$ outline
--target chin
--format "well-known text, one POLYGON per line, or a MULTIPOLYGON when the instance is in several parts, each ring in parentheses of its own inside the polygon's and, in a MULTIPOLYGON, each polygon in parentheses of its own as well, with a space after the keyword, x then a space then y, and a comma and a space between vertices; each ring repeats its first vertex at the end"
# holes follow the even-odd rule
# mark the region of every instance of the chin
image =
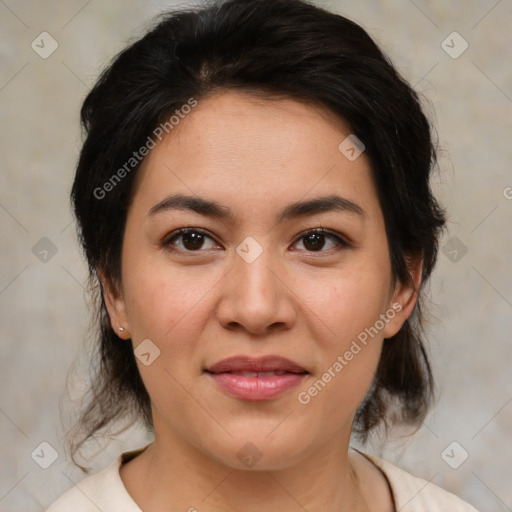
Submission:
POLYGON ((269 429, 254 426, 242 430, 238 429, 237 432, 245 434, 232 435, 234 437, 224 436, 216 442, 212 439, 207 443, 202 443, 204 449, 219 462, 230 468, 238 470, 261 471, 281 470, 291 467, 305 457, 310 448, 305 442, 303 430, 301 435, 296 435, 290 431, 290 427, 282 428, 279 435, 277 431, 269 435, 269 429))

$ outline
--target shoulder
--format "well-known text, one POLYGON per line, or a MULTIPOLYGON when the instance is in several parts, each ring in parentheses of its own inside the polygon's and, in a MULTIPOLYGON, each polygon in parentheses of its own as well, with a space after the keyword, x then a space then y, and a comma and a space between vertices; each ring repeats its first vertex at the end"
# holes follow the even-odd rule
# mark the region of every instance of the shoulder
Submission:
POLYGON ((363 454, 373 462, 384 474, 388 479, 395 501, 396 509, 402 512, 429 512, 433 510, 456 512, 478 512, 473 506, 451 493, 426 480, 416 477, 391 463, 373 456, 367 454, 363 454))
POLYGON ((99 509, 103 512, 111 512, 119 510, 123 510, 123 512, 142 512, 132 499, 124 486, 119 473, 119 469, 122 462, 141 450, 135 450, 132 452, 126 452, 122 454, 108 466, 102 470, 94 474, 87 477, 75 485, 63 494, 54 502, 49 507, 45 512, 69 512, 71 509, 74 512, 98 512, 99 509))

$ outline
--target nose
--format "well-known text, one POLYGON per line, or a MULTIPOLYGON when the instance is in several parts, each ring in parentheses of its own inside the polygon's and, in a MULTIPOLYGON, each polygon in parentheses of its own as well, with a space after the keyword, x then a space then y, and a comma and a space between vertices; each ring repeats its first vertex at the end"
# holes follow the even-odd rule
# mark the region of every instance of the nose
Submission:
POLYGON ((223 279, 220 299, 216 310, 218 322, 226 329, 245 331, 251 334, 260 336, 292 328, 296 320, 297 312, 294 302, 295 295, 289 286, 285 270, 282 264, 274 259, 269 249, 263 251, 257 259, 249 263, 236 254, 234 258, 233 268, 223 279))

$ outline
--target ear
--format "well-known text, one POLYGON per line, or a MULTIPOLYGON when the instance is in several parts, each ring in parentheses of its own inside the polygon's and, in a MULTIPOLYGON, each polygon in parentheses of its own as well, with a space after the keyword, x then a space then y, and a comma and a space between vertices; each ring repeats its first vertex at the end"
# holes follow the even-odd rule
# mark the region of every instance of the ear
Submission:
POLYGON ((406 259, 408 270, 411 277, 411 283, 405 284, 398 282, 395 285, 393 294, 388 306, 387 314, 389 321, 384 329, 384 338, 389 338, 395 335, 412 313, 416 304, 421 283, 423 264, 423 260, 420 254, 419 256, 407 256, 406 259))
POLYGON ((130 333, 128 321, 128 316, 126 310, 126 306, 122 291, 119 286, 112 282, 112 279, 106 276, 102 269, 98 269, 97 272, 100 282, 105 302, 109 315, 112 328, 117 336, 123 339, 130 339, 130 333), (121 332, 120 328, 124 329, 121 332))

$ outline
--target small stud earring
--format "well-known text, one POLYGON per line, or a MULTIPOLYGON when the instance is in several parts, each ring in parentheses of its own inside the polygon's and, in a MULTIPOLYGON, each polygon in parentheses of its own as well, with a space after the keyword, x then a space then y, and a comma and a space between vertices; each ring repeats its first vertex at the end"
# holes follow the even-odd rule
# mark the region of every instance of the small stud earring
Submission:
POLYGON ((124 328, 123 327, 119 327, 118 330, 122 332, 123 330, 124 332, 124 328))

